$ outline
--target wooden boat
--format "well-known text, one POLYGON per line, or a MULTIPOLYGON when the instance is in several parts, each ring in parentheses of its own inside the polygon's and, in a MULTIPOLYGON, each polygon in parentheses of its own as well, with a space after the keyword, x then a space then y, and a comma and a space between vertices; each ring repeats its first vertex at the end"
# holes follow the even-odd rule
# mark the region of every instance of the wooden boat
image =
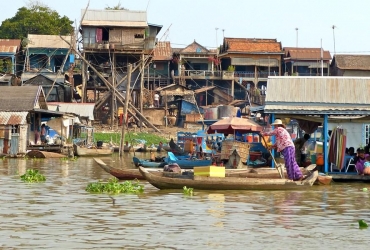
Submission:
POLYGON ((105 171, 120 180, 132 180, 136 179, 143 180, 145 179, 142 174, 137 170, 139 169, 122 169, 114 168, 106 164, 101 160, 97 158, 94 158, 95 162, 105 171))
POLYGON ((252 178, 230 177, 209 177, 186 175, 180 175, 177 177, 169 177, 162 175, 153 174, 143 167, 139 167, 140 172, 148 182, 159 189, 183 189, 184 186, 200 190, 285 190, 306 189, 312 187, 318 176, 318 171, 314 171, 308 178, 302 181, 291 181, 284 179, 270 179, 252 178))
POLYGON ((32 150, 28 152, 27 151, 26 157, 33 158, 62 158, 66 157, 65 155, 53 152, 42 151, 38 150, 32 150))
POLYGON ((106 148, 99 148, 93 147, 89 148, 75 144, 73 146, 75 155, 80 156, 98 156, 109 155, 113 154, 113 150, 114 151, 112 147, 106 148))
MULTIPOLYGON (((140 179, 145 180, 144 176, 140 173, 139 169, 127 169, 115 168, 107 164, 100 159, 96 158, 94 158, 95 162, 104 170, 108 173, 121 180, 125 180, 140 179)), ((226 169, 226 176, 239 176, 245 174, 245 173, 251 171, 248 169, 226 169)), ((162 172, 163 168, 159 168, 157 169, 147 170, 152 172, 154 173, 161 172, 162 172)), ((191 168, 190 169, 185 171, 189 172, 192 172, 191 168)))
POLYGON ((142 166, 146 168, 159 168, 163 167, 168 164, 168 163, 163 160, 161 161, 155 161, 140 159, 134 156, 133 159, 134 165, 137 167, 142 166))
POLYGON ((165 160, 168 164, 172 164, 176 163, 177 164, 183 169, 191 169, 195 167, 208 166, 212 165, 212 160, 191 159, 187 159, 187 157, 186 156, 182 157, 178 157, 173 154, 172 152, 167 152, 168 156, 165 160))
POLYGON ((318 175, 317 182, 316 180, 315 184, 322 185, 327 185, 331 184, 333 178, 332 176, 324 175, 318 175))
MULTIPOLYGON (((248 173, 241 174, 245 177, 252 178, 260 178, 275 179, 279 179, 280 177, 276 169, 270 168, 260 168, 258 169, 253 169, 248 173)), ((332 176, 324 175, 319 174, 317 179, 314 184, 317 185, 329 185, 332 181, 332 176)), ((305 168, 301 168, 302 174, 307 175, 314 170, 316 166, 315 164, 311 164, 311 165, 305 168)), ((286 171, 284 171, 284 175, 286 178, 287 174, 286 171)))

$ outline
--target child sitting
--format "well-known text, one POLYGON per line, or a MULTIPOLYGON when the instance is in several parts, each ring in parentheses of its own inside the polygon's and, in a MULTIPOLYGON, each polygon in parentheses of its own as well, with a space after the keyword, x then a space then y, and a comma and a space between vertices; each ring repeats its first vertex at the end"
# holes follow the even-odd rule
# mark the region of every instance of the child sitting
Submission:
POLYGON ((366 175, 370 175, 370 155, 367 155, 365 158, 364 167, 363 174, 366 175))

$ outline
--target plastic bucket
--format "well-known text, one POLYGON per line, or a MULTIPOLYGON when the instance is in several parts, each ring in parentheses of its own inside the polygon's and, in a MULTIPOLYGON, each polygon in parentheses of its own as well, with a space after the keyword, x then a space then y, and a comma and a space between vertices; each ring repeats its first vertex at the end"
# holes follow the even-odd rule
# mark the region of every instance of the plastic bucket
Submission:
POLYGON ((248 143, 252 143, 253 141, 253 135, 252 134, 248 134, 247 137, 247 141, 248 143))
POLYGON ((311 164, 316 164, 316 154, 312 154, 311 157, 311 164))

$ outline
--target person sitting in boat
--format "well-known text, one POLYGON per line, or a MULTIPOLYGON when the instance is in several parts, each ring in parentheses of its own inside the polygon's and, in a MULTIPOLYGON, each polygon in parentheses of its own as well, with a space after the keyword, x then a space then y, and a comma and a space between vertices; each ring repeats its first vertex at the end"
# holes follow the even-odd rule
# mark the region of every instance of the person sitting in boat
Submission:
POLYGON ((161 143, 160 141, 159 144, 157 148, 157 152, 158 152, 162 151, 163 145, 162 141, 161 143))
POLYGON ((370 175, 370 155, 367 155, 365 158, 364 167, 363 174, 366 175, 370 175))
POLYGON ((281 152, 284 157, 285 165, 288 176, 288 179, 295 181, 303 180, 307 176, 303 176, 303 175, 296 161, 295 156, 295 149, 294 144, 289 133, 285 128, 285 126, 281 119, 277 119, 270 125, 275 126, 273 130, 269 132, 262 132, 261 135, 264 136, 269 136, 274 135, 276 139, 276 143, 269 148, 276 148, 278 152, 281 152))
POLYGON ((355 167, 358 173, 362 175, 364 171, 364 164, 368 155, 367 153, 365 156, 365 150, 360 148, 358 149, 357 150, 357 156, 355 157, 354 158, 355 167))

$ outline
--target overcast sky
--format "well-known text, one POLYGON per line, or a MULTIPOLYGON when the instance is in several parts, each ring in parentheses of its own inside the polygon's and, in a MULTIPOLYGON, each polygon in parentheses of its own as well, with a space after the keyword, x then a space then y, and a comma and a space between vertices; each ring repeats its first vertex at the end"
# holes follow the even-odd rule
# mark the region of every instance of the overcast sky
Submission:
MULTIPOLYGON (((163 25, 162 31, 158 36, 162 41, 166 40, 171 42, 172 47, 184 47, 195 40, 202 45, 209 48, 213 48, 222 43, 223 36, 228 37, 259 38, 269 38, 276 39, 281 42, 283 47, 295 47, 298 42, 298 47, 313 47, 320 48, 322 39, 322 47, 333 54, 335 45, 335 53, 370 54, 370 13, 370 1, 364 0, 311 0, 307 1, 293 0, 168 0, 91 0, 89 9, 103 9, 108 6, 115 6, 120 2, 123 7, 132 10, 147 10, 149 23, 163 25), (167 36, 162 35, 169 29, 167 36), (333 35, 333 24, 335 26, 333 35)), ((42 2, 58 12, 61 16, 66 15, 72 20, 79 23, 81 16, 81 10, 87 6, 88 0, 43 0, 42 2)), ((4 2, 0 17, 0 21, 14 16, 18 8, 26 5, 29 0, 12 0, 4 2)))

